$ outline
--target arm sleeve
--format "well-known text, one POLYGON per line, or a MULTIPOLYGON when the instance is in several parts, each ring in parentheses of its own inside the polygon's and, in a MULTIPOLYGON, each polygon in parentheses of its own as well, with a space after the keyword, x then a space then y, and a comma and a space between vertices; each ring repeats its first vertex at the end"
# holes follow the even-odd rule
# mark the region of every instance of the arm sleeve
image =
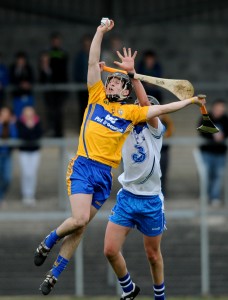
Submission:
POLYGON ((127 105, 128 109, 127 111, 127 115, 125 119, 131 120, 134 126, 135 125, 139 123, 145 122, 147 121, 147 117, 148 111, 150 106, 146 106, 142 107, 135 105, 127 105))
POLYGON ((101 80, 98 81, 98 82, 91 86, 88 85, 89 98, 88 101, 89 104, 95 103, 99 103, 103 104, 102 102, 106 99, 106 95, 104 86, 101 80))
POLYGON ((166 128, 162 123, 159 118, 158 120, 158 127, 156 128, 152 127, 149 123, 148 126, 148 127, 150 131, 152 134, 153 135, 157 138, 161 138, 164 134, 166 130, 166 128))

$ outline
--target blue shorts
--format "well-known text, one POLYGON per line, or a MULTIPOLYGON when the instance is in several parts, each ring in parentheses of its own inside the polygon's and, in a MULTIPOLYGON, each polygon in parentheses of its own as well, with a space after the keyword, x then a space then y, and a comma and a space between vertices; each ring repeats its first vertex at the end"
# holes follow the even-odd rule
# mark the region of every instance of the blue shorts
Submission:
POLYGON ((154 196, 143 196, 135 195, 123 189, 121 189, 117 195, 117 202, 110 214, 109 219, 112 222, 118 225, 132 228, 136 227, 140 232, 147 236, 157 236, 161 234, 165 228, 165 217, 164 212, 162 208, 162 202, 158 195, 154 196))
POLYGON ((79 194, 93 194, 92 204, 96 209, 100 209, 110 195, 112 184, 112 180, 111 167, 102 163, 80 156, 72 158, 68 166, 67 175, 66 179, 68 195, 79 194))

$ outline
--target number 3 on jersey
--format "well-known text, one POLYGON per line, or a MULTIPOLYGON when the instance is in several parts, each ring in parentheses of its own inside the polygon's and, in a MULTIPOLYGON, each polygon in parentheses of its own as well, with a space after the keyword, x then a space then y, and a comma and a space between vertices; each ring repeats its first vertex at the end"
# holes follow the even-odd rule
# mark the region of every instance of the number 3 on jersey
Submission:
POLYGON ((132 158, 135 163, 141 163, 145 160, 146 156, 146 155, 145 151, 143 147, 136 144, 134 147, 137 149, 137 152, 132 154, 132 158))

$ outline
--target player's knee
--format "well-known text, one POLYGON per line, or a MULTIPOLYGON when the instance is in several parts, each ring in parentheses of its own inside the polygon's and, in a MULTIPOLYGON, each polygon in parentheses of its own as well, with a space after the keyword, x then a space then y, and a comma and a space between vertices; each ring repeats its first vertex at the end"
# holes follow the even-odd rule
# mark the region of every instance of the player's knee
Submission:
POLYGON ((74 218, 73 216, 72 221, 72 225, 75 230, 77 230, 85 228, 86 226, 89 222, 89 218, 85 216, 81 216, 77 218, 74 218))
POLYGON ((104 250, 104 254, 108 260, 112 260, 117 254, 118 253, 115 248, 110 245, 109 246, 105 246, 104 250))
POLYGON ((156 249, 157 250, 153 249, 146 249, 146 253, 147 257, 150 262, 150 263, 154 264, 158 262, 160 260, 161 256, 161 255, 160 251, 156 249))

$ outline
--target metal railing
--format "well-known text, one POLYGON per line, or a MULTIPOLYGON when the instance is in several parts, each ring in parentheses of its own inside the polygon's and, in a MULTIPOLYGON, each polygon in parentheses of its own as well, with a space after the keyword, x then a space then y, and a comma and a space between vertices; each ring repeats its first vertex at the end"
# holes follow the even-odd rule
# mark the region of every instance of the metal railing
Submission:
MULTIPOLYGON (((32 144, 38 144, 42 147, 49 147, 49 148, 53 147, 58 148, 59 153, 58 155, 59 157, 58 162, 59 166, 58 179, 58 200, 59 198, 58 205, 60 209, 66 209, 66 202, 63 200, 67 198, 65 183, 65 172, 62 171, 65 170, 70 158, 68 148, 74 146, 76 151, 78 143, 78 138, 43 138, 38 141, 34 142, 26 142, 22 140, 18 139, 0 139, 0 146, 5 145, 10 146, 14 148, 18 148, 18 147, 27 143, 32 144)), ((193 145, 198 147, 205 144, 205 140, 200 137, 172 137, 164 140, 163 144, 173 146, 193 146, 193 145)), ((225 201, 225 205, 228 206, 228 185, 225 185, 224 190, 225 198, 224 196, 225 201)), ((226 178, 228 178, 228 162, 226 165, 226 178)), ((200 164, 197 164, 197 169, 200 165, 204 166, 201 160, 200 164)), ((194 154, 194 158, 196 159, 196 154, 194 154)), ((228 139, 226 143, 228 146, 228 139)), ((199 162, 199 158, 197 157, 197 158, 199 162)), ((200 172, 200 170, 197 171, 200 172)))
POLYGON ((209 255, 209 238, 207 222, 207 201, 208 203, 207 194, 207 185, 208 187, 207 179, 206 168, 204 163, 203 162, 201 154, 199 150, 200 149, 194 149, 193 154, 195 159, 197 170, 199 174, 200 182, 200 218, 201 240, 201 291, 202 295, 209 295, 210 291, 210 283, 209 285, 210 280, 209 255))
MULTIPOLYGON (((83 83, 79 83, 69 82, 70 83, 52 84, 41 84, 35 83, 32 88, 33 91, 36 92, 57 91, 75 92, 76 91, 87 90, 87 85, 83 83)), ((212 81, 202 82, 196 81, 198 82, 191 82, 194 86, 195 91, 200 90, 206 92, 211 92, 209 91, 217 92, 228 91, 228 86, 226 82, 219 81, 219 82, 212 81)), ((10 85, 6 87, 6 91, 9 92, 13 91, 14 87, 13 85, 10 85)), ((165 92, 167 90, 163 89, 161 89, 165 92)))

